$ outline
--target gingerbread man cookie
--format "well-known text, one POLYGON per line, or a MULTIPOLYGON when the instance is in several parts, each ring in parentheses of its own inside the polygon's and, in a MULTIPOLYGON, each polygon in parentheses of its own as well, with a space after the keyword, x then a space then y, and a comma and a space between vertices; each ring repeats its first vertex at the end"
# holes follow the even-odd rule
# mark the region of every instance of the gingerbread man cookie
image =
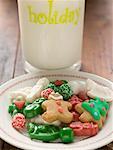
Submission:
POLYGON ((73 117, 72 113, 68 111, 72 108, 72 107, 71 103, 67 102, 68 101, 58 100, 54 100, 50 99, 52 100, 47 100, 42 103, 42 107, 45 111, 42 115, 42 117, 45 121, 50 123, 55 121, 58 120, 64 123, 70 123, 72 121, 73 117))
POLYGON ((83 122, 93 122, 98 124, 99 128, 102 128, 102 126, 105 121, 107 113, 109 109, 109 105, 106 101, 99 98, 94 98, 96 99, 92 99, 87 102, 83 102, 78 104, 75 106, 75 110, 80 114, 81 114, 79 118, 80 121, 83 122))

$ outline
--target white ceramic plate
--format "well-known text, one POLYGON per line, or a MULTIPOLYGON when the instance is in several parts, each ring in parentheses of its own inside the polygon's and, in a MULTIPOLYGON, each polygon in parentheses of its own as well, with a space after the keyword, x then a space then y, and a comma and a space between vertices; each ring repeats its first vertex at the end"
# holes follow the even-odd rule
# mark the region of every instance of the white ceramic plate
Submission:
POLYGON ((113 89, 113 83, 103 78, 92 74, 81 72, 74 72, 76 71, 71 72, 63 71, 63 73, 56 71, 43 72, 45 71, 35 74, 29 74, 21 76, 10 81, 6 83, 0 87, 0 137, 7 142, 15 146, 23 149, 32 150, 63 150, 61 149, 70 150, 84 150, 95 149, 103 146, 113 141, 113 105, 111 105, 111 106, 107 120, 102 130, 95 136, 81 141, 77 139, 75 139, 75 142, 70 144, 54 143, 44 143, 37 141, 37 142, 30 140, 31 139, 21 134, 14 129, 11 125, 11 118, 7 111, 10 101, 8 98, 9 93, 14 90, 28 86, 33 86, 39 78, 44 77, 46 77, 50 79, 51 80, 57 79, 76 80, 85 80, 88 78, 92 79, 100 84, 107 86, 113 89))

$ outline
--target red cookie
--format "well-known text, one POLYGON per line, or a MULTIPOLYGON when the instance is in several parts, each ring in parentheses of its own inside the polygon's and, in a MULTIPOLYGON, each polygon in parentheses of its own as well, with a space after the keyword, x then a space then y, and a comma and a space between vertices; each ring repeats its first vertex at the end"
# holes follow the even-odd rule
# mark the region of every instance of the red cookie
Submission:
POLYGON ((75 135, 78 136, 93 136, 97 134, 99 130, 98 125, 97 124, 89 123, 75 122, 73 122, 68 126, 73 129, 75 135))
POLYGON ((76 113, 78 112, 72 111, 73 117, 73 121, 79 121, 80 114, 76 113))
POLYGON ((82 101, 89 100, 89 97, 88 97, 86 92, 83 91, 81 92, 77 95, 82 101))
POLYGON ((25 121, 25 116, 23 114, 19 113, 15 115, 12 120, 12 125, 15 129, 20 130, 18 129, 23 129, 25 127, 26 119, 25 121))
POLYGON ((75 95, 73 95, 70 99, 69 101, 72 105, 72 110, 75 110, 75 105, 76 105, 82 102, 83 100, 79 98, 75 95))
POLYGON ((49 95, 53 92, 54 92, 54 90, 50 88, 46 89, 41 92, 41 97, 45 97, 43 98, 48 99, 49 95))

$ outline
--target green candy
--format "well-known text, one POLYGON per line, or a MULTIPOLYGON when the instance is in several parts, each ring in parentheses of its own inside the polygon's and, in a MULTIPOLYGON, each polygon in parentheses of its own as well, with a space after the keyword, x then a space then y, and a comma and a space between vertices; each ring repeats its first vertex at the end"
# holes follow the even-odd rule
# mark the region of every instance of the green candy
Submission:
POLYGON ((28 126, 28 133, 31 139, 42 140, 40 141, 46 142, 50 142, 55 140, 59 138, 59 127, 58 127, 51 125, 44 125, 46 124, 42 125, 37 125, 33 123, 29 123, 28 126))
POLYGON ((28 123, 27 126, 28 133, 33 133, 35 129, 35 123, 28 123))
POLYGON ((17 115, 15 114, 20 113, 16 108, 13 112, 12 116, 17 115))
POLYGON ((46 89, 50 88, 54 90, 55 92, 59 92, 59 88, 53 83, 49 83, 47 87, 46 88, 46 89))
POLYGON ((64 100, 68 100, 72 95, 73 93, 70 86, 68 84, 66 80, 61 80, 65 83, 60 86, 57 86, 53 83, 49 83, 49 84, 46 88, 46 89, 49 88, 53 89, 54 91, 59 93, 63 96, 64 100))
POLYGON ((68 100, 72 95, 73 93, 69 85, 67 84, 68 83, 64 84, 59 87, 59 93, 63 96, 64 100, 68 100))
POLYGON ((69 82, 66 80, 62 80, 63 83, 66 84, 69 82))
POLYGON ((43 133, 47 132, 47 126, 43 125, 40 125, 37 127, 38 131, 43 133))
POLYGON ((8 111, 11 116, 13 116, 18 113, 21 113, 25 115, 27 119, 28 118, 32 118, 38 115, 38 114, 42 114, 43 113, 43 109, 41 108, 41 104, 47 99, 41 98, 37 99, 36 99, 32 104, 28 102, 26 102, 24 108, 22 109, 18 109, 14 103, 13 103, 8 107, 8 111))
POLYGON ((59 132, 54 132, 52 133, 37 133, 39 134, 33 133, 29 134, 31 139, 41 140, 41 141, 45 142, 49 142, 54 141, 59 138, 59 132))
POLYGON ((15 104, 11 104, 8 108, 8 112, 9 114, 10 112, 11 116, 16 108, 15 104))
POLYGON ((32 103, 34 104, 39 104, 40 105, 47 99, 43 98, 39 98, 37 99, 32 103))
POLYGON ((26 101, 25 104, 25 106, 27 106, 31 104, 30 102, 26 101))
POLYGON ((20 110, 20 108, 19 110, 13 102, 10 106, 9 104, 8 111, 8 112, 12 117, 18 113, 23 113, 23 109, 20 110))
POLYGON ((109 109, 109 104, 104 100, 99 99, 101 98, 96 97, 96 98, 92 100, 92 99, 88 101, 90 102, 84 102, 82 103, 82 107, 86 110, 92 115, 95 120, 100 120, 101 116, 104 116, 102 117, 106 116, 109 109))
POLYGON ((72 129, 68 127, 65 127, 61 129, 60 132, 60 138, 63 143, 70 143, 74 141, 74 134, 72 129))
POLYGON ((42 113, 43 110, 42 109, 40 105, 38 104, 31 104, 27 106, 26 106, 23 111, 23 115, 24 114, 26 118, 31 119, 29 118, 33 118, 38 115, 42 113))

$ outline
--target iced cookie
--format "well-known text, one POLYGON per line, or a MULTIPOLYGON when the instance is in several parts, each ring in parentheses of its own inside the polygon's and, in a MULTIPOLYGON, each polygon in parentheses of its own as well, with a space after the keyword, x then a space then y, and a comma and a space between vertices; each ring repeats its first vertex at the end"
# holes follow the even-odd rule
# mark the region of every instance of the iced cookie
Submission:
POLYGON ((79 98, 77 98, 79 97, 74 94, 69 100, 69 101, 72 105, 72 110, 76 109, 75 108, 75 104, 76 105, 80 103, 84 101, 83 100, 79 98))
POLYGON ((40 97, 41 95, 42 90, 49 84, 49 80, 46 78, 41 78, 31 90, 29 94, 27 95, 26 100, 26 101, 31 102, 33 102, 35 99, 40 97))
POLYGON ((68 111, 72 108, 72 107, 71 103, 61 100, 55 100, 57 101, 53 100, 47 100, 42 103, 42 107, 45 111, 42 115, 42 117, 45 121, 50 123, 55 121, 58 120, 64 123, 70 123, 72 121, 73 117, 72 113, 68 111))
POLYGON ((67 81, 59 80, 57 80, 53 82, 56 86, 60 86, 65 83, 67 83, 67 81))
POLYGON ((15 129, 19 130, 24 129, 25 125, 26 122, 25 117, 23 114, 19 113, 15 115, 14 116, 12 120, 12 125, 15 129))
POLYGON ((43 85, 43 89, 44 88, 48 85, 50 81, 45 77, 40 79, 39 79, 37 83, 39 85, 43 85))
POLYGON ((102 126, 105 121, 109 108, 109 104, 104 100, 98 99, 100 98, 97 98, 93 99, 92 101, 92 99, 87 102, 83 102, 78 104, 75 106, 75 110, 80 114, 81 114, 79 118, 80 121, 83 122, 93 122, 98 124, 99 128, 102 128, 102 126))
POLYGON ((79 121, 80 114, 74 111, 71 111, 71 112, 73 115, 73 120, 71 121, 79 121))
POLYGON ((43 120, 41 115, 37 116, 36 117, 31 119, 30 121, 38 124, 46 124, 58 126, 62 123, 59 121, 58 120, 51 123, 45 122, 47 121, 43 120))
POLYGON ((71 88, 68 84, 62 84, 59 88, 59 92, 63 97, 64 100, 67 100, 72 96, 73 92, 71 88))
POLYGON ((105 99, 108 103, 109 102, 113 101, 113 91, 107 87, 102 86, 98 84, 92 80, 88 79, 86 82, 87 88, 87 95, 91 98, 95 98, 97 95, 97 97, 105 99))
POLYGON ((53 83, 49 83, 46 88, 46 89, 50 88, 54 90, 55 92, 59 92, 59 88, 53 83))
POLYGON ((73 123, 69 124, 69 127, 73 129, 75 136, 92 136, 96 135, 99 131, 98 125, 94 123, 90 122, 92 123, 88 123, 76 122, 71 122, 73 123))
POLYGON ((49 95, 48 99, 59 100, 63 100, 63 96, 57 92, 55 92, 57 93, 53 92, 49 95))
POLYGON ((16 91, 12 91, 10 94, 10 97, 11 101, 16 101, 14 100, 21 101, 21 100, 24 101, 22 100, 26 101, 26 98, 27 96, 30 92, 32 88, 33 87, 26 87, 21 89, 20 89, 16 91))
POLYGON ((90 99, 88 96, 86 91, 82 91, 80 92, 79 92, 78 96, 77 94, 78 98, 79 98, 83 101, 85 101, 90 99))
POLYGON ((77 81, 73 80, 75 81, 69 81, 68 83, 72 90, 75 95, 76 93, 76 95, 80 93, 81 92, 86 92, 86 83, 82 81, 77 81))
POLYGON ((54 92, 54 90, 50 88, 46 89, 41 92, 41 97, 45 97, 43 98, 48 99, 49 95, 53 92, 54 92))

